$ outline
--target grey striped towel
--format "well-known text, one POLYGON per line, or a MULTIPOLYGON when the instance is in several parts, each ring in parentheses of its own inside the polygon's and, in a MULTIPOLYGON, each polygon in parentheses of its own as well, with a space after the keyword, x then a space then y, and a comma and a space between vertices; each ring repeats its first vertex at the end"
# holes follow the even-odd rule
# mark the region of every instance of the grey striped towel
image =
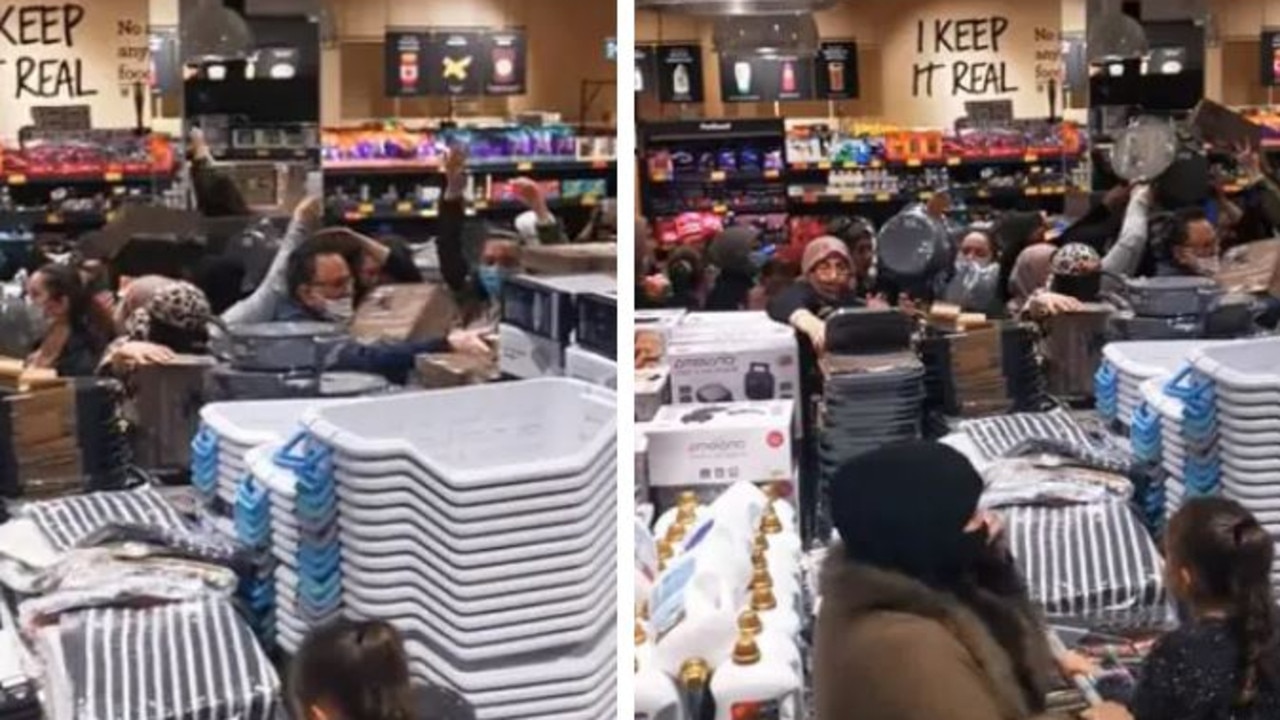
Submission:
POLYGON ((1069 412, 1061 408, 1046 413, 1019 413, 966 421, 961 424, 960 429, 967 434, 987 457, 992 459, 1006 456, 1013 450, 1027 441, 1040 440, 1064 441, 1084 446, 1090 445, 1090 436, 1069 412))
POLYGON ((100 720, 271 720, 277 710, 280 684, 275 671, 250 631, 226 600, 204 600, 139 609, 96 609, 64 618, 60 627, 61 671, 77 717, 100 720))
POLYGON ((1011 548, 1027 582, 1032 598, 1039 602, 1049 617, 1078 620, 1094 628, 1141 628, 1164 627, 1171 615, 1163 579, 1163 562, 1157 548, 1144 527, 1126 503, 1115 501, 1100 504, 1058 507, 1016 506, 1005 511, 1011 548))
POLYGON ((150 486, 144 486, 136 490, 93 493, 54 500, 31 503, 23 507, 22 514, 32 519, 57 551, 64 551, 76 546, 91 535, 110 525, 135 525, 150 526, 168 530, 185 531, 191 528, 172 505, 150 486))

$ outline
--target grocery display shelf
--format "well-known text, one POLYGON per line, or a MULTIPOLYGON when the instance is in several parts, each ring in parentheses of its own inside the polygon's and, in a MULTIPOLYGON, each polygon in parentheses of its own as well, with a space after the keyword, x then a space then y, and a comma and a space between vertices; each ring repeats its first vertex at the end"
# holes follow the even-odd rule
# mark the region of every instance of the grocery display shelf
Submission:
MULTIPOLYGON (((466 165, 471 173, 488 173, 493 174, 603 172, 616 170, 616 159, 593 159, 533 158, 525 160, 480 161, 472 160, 466 165)), ((330 161, 323 162, 322 171, 329 176, 410 175, 430 175, 443 173, 443 165, 438 162, 403 160, 330 161)))
POLYGON ((105 184, 110 185, 164 182, 169 181, 173 175, 172 171, 130 171, 95 170, 89 171, 62 173, 8 172, 0 173, 0 186, 57 186, 77 184, 105 184))
MULTIPOLYGON (((851 204, 896 204, 920 201, 926 201, 932 197, 932 192, 881 193, 825 192, 808 192, 789 196, 789 202, 794 205, 851 204)), ((980 189, 975 190, 961 189, 952 189, 952 195, 958 199, 973 200, 1049 197, 1060 198, 1066 194, 1067 186, 1056 186, 980 189)))
POLYGON ((901 160, 872 160, 867 162, 845 161, 791 162, 788 166, 792 172, 814 172, 836 170, 924 168, 956 167, 969 166, 977 168, 997 166, 1018 167, 1041 164, 1048 164, 1078 161, 1081 156, 1073 153, 1032 153, 995 157, 971 157, 955 156, 940 158, 916 158, 901 160))
POLYGON ((780 180, 783 176, 783 171, 774 169, 770 170, 750 172, 710 171, 690 174, 651 173, 650 182, 657 184, 709 184, 766 182, 780 180))
POLYGON ((36 228, 65 227, 90 229, 104 225, 114 219, 115 212, 91 211, 54 211, 38 209, 34 210, 18 210, 0 211, 0 226, 24 226, 36 228))
MULTIPOLYGON (((409 202, 395 203, 365 203, 345 205, 338 208, 329 205, 330 215, 349 222, 368 222, 421 219, 426 220, 438 218, 439 210, 437 205, 409 202)), ((469 216, 486 215, 517 214, 525 211, 529 208, 521 202, 500 202, 478 201, 466 208, 469 216)), ((595 196, 585 196, 580 198, 552 200, 547 203, 553 212, 566 210, 597 207, 603 199, 595 196)))

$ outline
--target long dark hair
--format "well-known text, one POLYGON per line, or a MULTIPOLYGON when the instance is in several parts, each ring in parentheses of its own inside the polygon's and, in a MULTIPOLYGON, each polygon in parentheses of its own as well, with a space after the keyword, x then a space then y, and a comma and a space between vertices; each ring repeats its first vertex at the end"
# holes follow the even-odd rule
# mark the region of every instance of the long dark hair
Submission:
POLYGON ((104 346, 112 339, 115 333, 115 323, 110 311, 95 302, 94 293, 77 268, 65 264, 51 263, 41 267, 37 272, 46 293, 54 300, 66 299, 68 303, 68 322, 73 330, 88 333, 97 345, 104 346))
POLYGON ((1221 498, 1199 498, 1188 502, 1170 521, 1166 539, 1169 561, 1174 569, 1188 569, 1192 578, 1189 601, 1193 604, 1223 605, 1228 609, 1230 626, 1240 648, 1236 705, 1244 708, 1254 702, 1262 684, 1277 688, 1277 635, 1275 602, 1270 579, 1274 550, 1272 538, 1252 515, 1236 502, 1221 498))
POLYGON ((292 661, 289 677, 289 688, 294 708, 294 717, 305 720, 308 709, 317 705, 330 707, 344 720, 411 720, 416 716, 406 653, 399 633, 389 624, 379 621, 360 622, 340 620, 315 630, 305 639, 292 661))
POLYGON ((1002 303, 1007 303, 1011 298, 1009 286, 1015 264, 1021 252, 1031 245, 1031 238, 1044 221, 1037 212, 1010 212, 998 222, 990 235, 993 249, 998 252, 1000 268, 997 291, 1002 303))

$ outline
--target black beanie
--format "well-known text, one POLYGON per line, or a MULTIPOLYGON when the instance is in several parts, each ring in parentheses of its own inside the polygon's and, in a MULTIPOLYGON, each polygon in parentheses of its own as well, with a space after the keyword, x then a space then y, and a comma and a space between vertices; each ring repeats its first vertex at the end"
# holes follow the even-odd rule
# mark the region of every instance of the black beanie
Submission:
POLYGON ((837 471, 829 488, 834 521, 849 559, 906 575, 931 586, 946 587, 958 580, 986 539, 964 532, 976 512, 985 483, 968 459, 953 448, 934 442, 911 442, 881 448, 852 459, 837 471))

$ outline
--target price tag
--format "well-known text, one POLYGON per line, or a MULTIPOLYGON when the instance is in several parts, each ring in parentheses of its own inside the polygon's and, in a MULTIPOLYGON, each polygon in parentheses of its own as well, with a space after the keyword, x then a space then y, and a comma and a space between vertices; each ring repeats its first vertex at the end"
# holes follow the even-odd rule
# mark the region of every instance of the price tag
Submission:
POLYGON ((925 191, 927 192, 921 192, 918 197, 922 201, 927 201, 932 198, 934 194, 931 192, 925 191))
POLYGON ((791 166, 793 170, 802 171, 807 170, 809 166, 804 162, 792 162, 791 166))
POLYGON ((1041 194, 1040 189, 1035 187, 1027 187, 1024 191, 1026 196, 1037 196, 1041 194))
POLYGON ((490 205, 488 201, 481 200, 474 203, 474 210, 487 210, 490 205))
POLYGON ((256 152, 257 157, 264 158, 270 156, 270 150, 266 149, 257 149, 256 152))
POLYGON ((668 181, 668 176, 664 173, 654 173, 652 177, 652 181, 656 183, 664 183, 668 181))
POLYGON ((1039 162, 1039 156, 1033 153, 1029 153, 1024 157, 1024 161, 1029 164, 1039 162))
POLYGON ((533 162, 526 162, 517 163, 517 171, 521 172, 525 172, 532 171, 534 167, 533 162))
POLYGON ((857 169, 861 167, 857 162, 847 161, 842 163, 842 169, 857 169))
POLYGON ((361 215, 369 215, 373 213, 374 208, 373 204, 365 203, 358 206, 358 213, 361 215))
POLYGON ((840 202, 848 204, 854 203, 857 201, 858 195, 852 192, 845 192, 840 194, 840 202))
POLYGON ((919 158, 909 158, 907 161, 907 167, 912 168, 917 168, 922 166, 922 160, 919 158))
POLYGON ((889 193, 878 193, 875 197, 876 202, 885 203, 892 201, 892 195, 889 193))
POLYGON ((962 159, 958 157, 951 157, 947 159, 946 164, 951 167, 960 166, 962 163, 962 159))
POLYGON ((818 162, 818 170, 830 170, 832 167, 832 163, 829 161, 818 162))
POLYGON ((729 210, 728 206, 721 204, 717 205, 712 209, 715 214, 726 214, 729 210))
POLYGON ((990 193, 987 189, 982 189, 977 191, 977 197, 982 198, 990 198, 990 193))
POLYGON ((424 209, 419 211, 419 216, 423 218, 432 218, 437 217, 437 211, 433 209, 424 209))
POLYGON ((401 202, 397 204, 396 209, 397 213, 404 214, 408 214, 412 212, 413 208, 412 203, 408 202, 401 202))
POLYGON ((26 183, 27 179, 25 175, 17 174, 8 176, 8 183, 12 185, 21 185, 26 183))
POLYGON ((880 169, 884 167, 884 163, 879 159, 871 161, 870 166, 873 169, 880 169))
POLYGON ((105 173, 105 181, 109 183, 117 183, 123 181, 123 176, 121 172, 115 171, 105 173))
POLYGON ((363 218, 358 212, 349 212, 344 214, 344 219, 351 221, 357 221, 363 218))
POLYGON ((585 195, 580 199, 580 204, 584 207, 593 207, 597 205, 599 198, 595 195, 585 195))
POLYGON ((780 173, 777 169, 765 170, 764 177, 767 179, 776 179, 780 177, 780 173))
POLYGON ((108 223, 114 222, 116 218, 116 212, 112 211, 105 214, 105 222, 108 223))
POLYGON ((62 224, 63 221, 60 215, 56 213, 50 213, 46 215, 45 221, 47 223, 45 224, 56 225, 62 224))
POLYGON ((117 185, 112 188, 112 194, 118 196, 126 194, 127 190, 124 186, 117 185))
POLYGON ((724 182, 726 179, 726 173, 723 171, 713 171, 710 176, 710 182, 724 182))

